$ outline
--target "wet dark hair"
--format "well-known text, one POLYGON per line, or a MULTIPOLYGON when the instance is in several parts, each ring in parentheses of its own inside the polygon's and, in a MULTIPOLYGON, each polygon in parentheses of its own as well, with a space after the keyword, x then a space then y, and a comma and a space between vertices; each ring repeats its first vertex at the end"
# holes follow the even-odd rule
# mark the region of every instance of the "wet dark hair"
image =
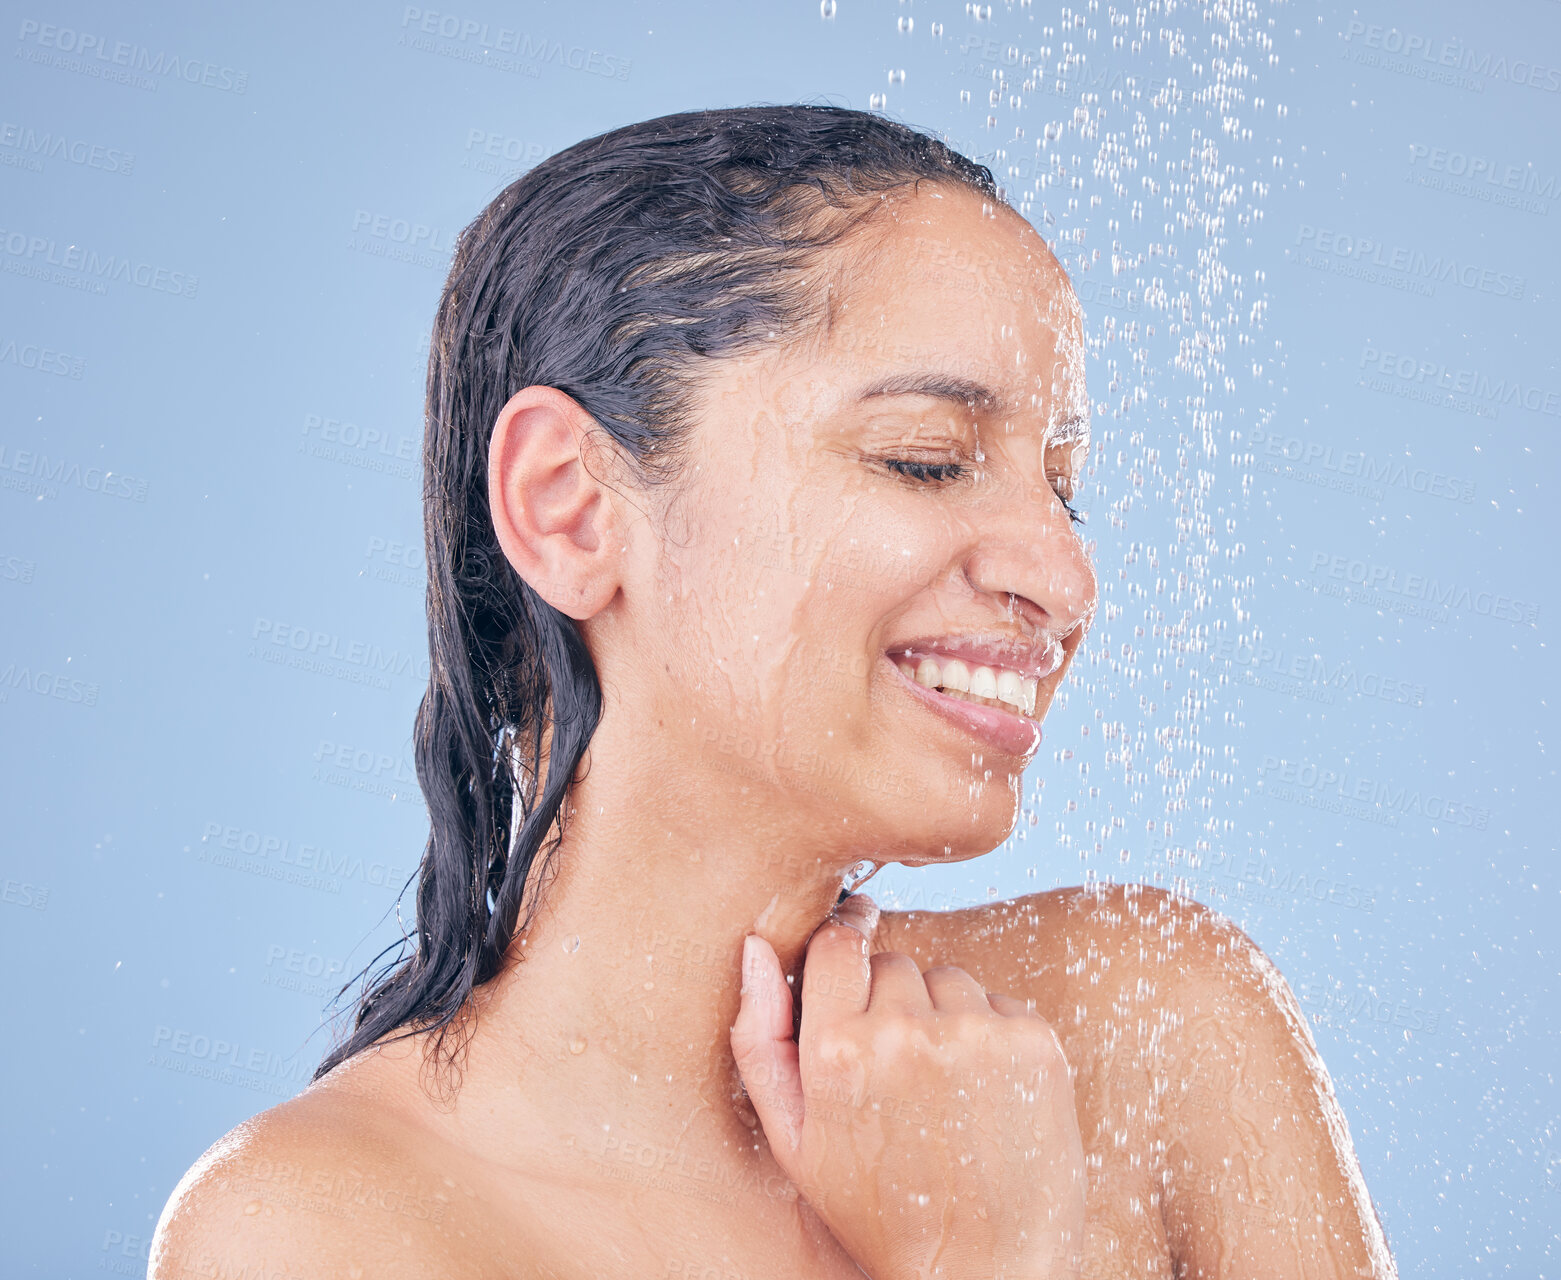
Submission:
POLYGON ((696 401, 698 363, 788 341, 828 323, 830 294, 819 273, 822 251, 860 240, 885 192, 926 181, 964 189, 1001 204, 991 172, 924 133, 875 115, 830 106, 788 105, 687 112, 636 123, 580 142, 547 159, 506 187, 461 234, 439 303, 430 347, 423 460, 430 678, 415 723, 415 759, 432 827, 417 875, 416 936, 400 941, 400 954, 362 985, 350 1034, 323 1058, 314 1079, 391 1033, 437 1030, 438 1051, 474 988, 499 974, 515 932, 527 878, 557 847, 564 801, 601 714, 601 686, 576 624, 517 575, 498 545, 488 506, 488 449, 494 422, 511 395, 532 384, 558 388, 586 409, 647 487, 675 480, 696 401))

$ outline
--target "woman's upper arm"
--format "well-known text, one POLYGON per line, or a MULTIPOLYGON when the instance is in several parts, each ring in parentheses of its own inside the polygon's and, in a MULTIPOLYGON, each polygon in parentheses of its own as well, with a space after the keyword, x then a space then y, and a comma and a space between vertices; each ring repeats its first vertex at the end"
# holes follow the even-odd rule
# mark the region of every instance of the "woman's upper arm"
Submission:
POLYGON ((1224 1277, 1260 1275, 1278 1280, 1335 1280, 1342 1277, 1388 1280, 1397 1274, 1364 1182, 1343 1113, 1290 986, 1267 958, 1234 924, 1201 908, 1202 916, 1189 938, 1171 1000, 1177 1019, 1168 1091, 1162 1100, 1165 1182, 1162 1214, 1179 1277, 1224 1277))

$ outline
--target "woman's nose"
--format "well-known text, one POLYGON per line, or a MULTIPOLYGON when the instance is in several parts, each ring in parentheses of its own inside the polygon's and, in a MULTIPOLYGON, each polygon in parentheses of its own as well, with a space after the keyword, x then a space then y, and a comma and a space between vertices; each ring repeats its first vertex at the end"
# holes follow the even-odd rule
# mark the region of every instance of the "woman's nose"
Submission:
POLYGON ((993 597, 1006 609, 1022 614, 1029 623, 1058 635, 1070 632, 1093 614, 1098 593, 1095 573, 1084 544, 1063 516, 1046 515, 1021 521, 1011 512, 981 530, 964 564, 964 574, 976 592, 993 597))

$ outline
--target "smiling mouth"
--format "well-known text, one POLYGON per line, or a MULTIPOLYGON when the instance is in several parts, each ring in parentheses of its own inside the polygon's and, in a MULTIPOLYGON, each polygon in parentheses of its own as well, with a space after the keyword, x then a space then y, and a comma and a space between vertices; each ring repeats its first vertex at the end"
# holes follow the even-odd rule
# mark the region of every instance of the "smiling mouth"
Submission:
POLYGON ((1005 667, 969 663, 957 657, 929 652, 904 651, 892 652, 889 656, 903 674, 919 685, 947 697, 1021 716, 1034 722, 1038 687, 1041 680, 1061 665, 1064 654, 1061 644, 1055 643, 1047 650, 1051 668, 1038 674, 1027 674, 1005 667))
MULTIPOLYGON (((894 666, 894 675, 906 683, 912 697, 949 723, 972 735, 987 747, 1017 759, 1028 759, 1040 743, 1042 730, 1040 722, 1015 703, 966 690, 930 686, 905 669, 909 665, 928 675, 932 674, 916 657, 904 660, 884 655, 894 666)), ((1034 706, 1035 696, 1032 690, 1025 705, 1034 706)), ((1019 697, 1026 698, 1021 677, 1019 697)), ((1011 692, 1011 681, 1004 681, 1004 689, 1011 692)), ((958 680, 957 670, 948 679, 958 680)), ((1000 673, 994 670, 994 683, 1000 673)))

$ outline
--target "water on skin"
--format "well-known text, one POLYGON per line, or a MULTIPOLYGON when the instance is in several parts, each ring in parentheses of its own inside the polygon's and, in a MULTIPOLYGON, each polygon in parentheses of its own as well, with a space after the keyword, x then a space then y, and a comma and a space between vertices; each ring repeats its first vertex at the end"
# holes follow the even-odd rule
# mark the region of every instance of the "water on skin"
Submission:
MULTIPOLYGON (((1242 759, 1240 697, 1232 697, 1210 652, 1218 629, 1255 640, 1241 516, 1254 484, 1251 457, 1228 431, 1225 406, 1238 381, 1269 378, 1284 359, 1278 342, 1262 339, 1267 313, 1263 271, 1234 269, 1225 254, 1259 223, 1271 187, 1292 182, 1294 159, 1263 145, 1266 120, 1282 118, 1284 36, 1299 17, 1274 4, 1228 0, 1197 14, 1173 3, 1050 14, 1025 27, 1024 61, 994 67, 989 92, 960 88, 959 101, 990 110, 980 149, 1023 212, 1053 240, 1078 285, 1095 286, 1075 357, 1088 362, 1098 412, 1092 464, 1113 559, 1100 564, 1101 616, 1055 708, 1028 794, 1020 797, 1019 840, 1049 811, 1056 825, 1050 847, 1027 850, 1049 878, 1074 854, 1088 884, 1124 866, 1173 887, 1231 832, 1242 759), (1130 311, 1108 305, 1130 292, 1138 304, 1130 311), (1031 158, 1033 179, 1005 169, 1031 158), (1105 73, 1106 90, 1080 88, 1105 73), (1042 803, 1049 776, 1054 803, 1042 803)), ((1393 1274, 1338 1107, 1302 1013, 1277 972, 1260 969, 1293 1028, 1359 1207, 1377 1274, 1393 1274)), ((1121 1108, 1156 1109, 1172 1084, 1154 1057, 1169 1031, 1152 982, 1097 1027, 1103 1052, 1130 1042, 1150 1065, 1150 1094, 1121 1108)), ((1262 1160, 1265 1134, 1251 1129, 1230 1155, 1232 1177, 1262 1160)), ((1080 954, 1076 972, 1094 985, 1108 973, 1106 956, 1080 954)), ((1156 958, 1174 979, 1174 927, 1156 958)), ((1132 1142, 1126 1127, 1097 1135, 1109 1147, 1132 1142)), ((1115 1255, 1122 1245, 1103 1227, 1102 1253, 1115 1255)), ((1273 1224, 1300 1248, 1298 1223, 1273 1224)), ((985 6, 966 7, 978 33, 985 6)), ((1047 392, 1085 395, 1083 384, 1047 392)), ((1273 412, 1258 404, 1256 426, 1273 412)), ((1240 1257, 1220 1261, 1239 1274, 1240 1257)), ((1132 1215, 1155 1211, 1135 1201, 1132 1215)))
MULTIPOLYGON (((1210 652, 1217 633, 1256 639, 1241 519, 1254 483, 1252 456, 1232 439, 1223 396, 1282 368, 1283 352, 1265 333, 1264 271, 1233 269, 1226 252, 1259 223, 1270 187, 1291 181, 1292 159, 1252 143, 1255 120, 1285 113, 1275 98, 1288 11, 1278 4, 1222 0, 1184 19, 1185 6, 1157 0, 1135 9, 1064 9, 1027 27, 1023 61, 993 68, 990 84, 956 93, 972 113, 970 134, 1016 205, 1051 242, 1089 304, 1057 292, 1037 299, 1037 311, 1062 335, 1057 367, 1033 371, 1038 397, 1096 418, 1081 495, 1095 520, 1101 611, 1055 705, 1027 794, 1011 779, 1018 837, 1043 877, 1095 883, 1123 868, 1173 886, 1232 830, 1240 767, 1253 748, 1240 739, 1241 711, 1210 652), (1097 92, 1088 77, 1120 71, 1137 77, 1136 85, 1109 74, 1097 92), (1132 309, 1110 305, 1131 294, 1132 309)), ((794 742, 807 726, 790 695, 810 671, 809 636, 820 599, 850 610, 857 592, 817 543, 866 546, 892 557, 905 546, 892 529, 873 528, 865 491, 848 497, 822 540, 802 494, 743 514, 744 526, 706 542, 697 512, 683 512, 683 548, 717 545, 722 573, 742 588, 698 609, 688 643, 708 646, 694 678, 735 705, 759 709, 758 742, 794 742), (794 533, 803 554, 778 571, 753 571, 766 533, 794 533), (750 624, 780 600, 793 622, 776 635, 750 624)), ((1133 1149, 1173 1086, 1157 1055, 1173 1029, 1150 981, 1094 1026, 1102 1054, 1128 1047, 1147 1066, 1148 1093, 1123 1093, 1114 1119, 1085 1139, 1138 1167, 1165 1154, 1133 1149)), ((805 429, 811 405, 780 388, 770 426, 780 462, 805 471, 816 445, 805 429)), ((1348 1133, 1302 1014, 1276 974, 1270 981, 1307 1059, 1337 1150, 1349 1151, 1348 1133)), ((1229 1156, 1233 1179, 1263 1160, 1264 1133, 1249 1129, 1229 1156)), ((1127 1232, 1093 1222, 1095 1257, 1121 1263, 1127 1232)), ((965 810, 977 810, 996 778, 972 751, 965 810)), ((1081 951, 1069 968, 1093 987, 1109 976, 1109 956, 1081 951)), ((1172 981, 1178 939, 1170 922, 1155 958, 1172 981)), ((761 495, 767 458, 756 452, 739 483, 761 495)), ((665 588, 687 606, 692 588, 670 558, 665 588)), ((1376 1226, 1357 1164, 1346 1158, 1363 1220, 1376 1226)), ((941 25, 895 21, 906 41, 942 35, 941 25)), ((990 6, 966 6, 973 32, 996 31, 990 6)), ((908 80, 898 72, 874 103, 895 108, 908 80)), ((1379 1231, 1369 1244, 1379 1274, 1392 1274, 1379 1231)), ((825 0, 818 18, 828 36, 837 6, 825 0)), ((1130 1218, 1158 1212, 1137 1198, 1125 1207, 1130 1218)), ((1275 1223, 1301 1248, 1298 1224, 1275 1223)), ((907 1195, 935 1195, 947 1188, 906 1188, 907 1195)), ((1255 406, 1258 426, 1273 411, 1255 406)))

